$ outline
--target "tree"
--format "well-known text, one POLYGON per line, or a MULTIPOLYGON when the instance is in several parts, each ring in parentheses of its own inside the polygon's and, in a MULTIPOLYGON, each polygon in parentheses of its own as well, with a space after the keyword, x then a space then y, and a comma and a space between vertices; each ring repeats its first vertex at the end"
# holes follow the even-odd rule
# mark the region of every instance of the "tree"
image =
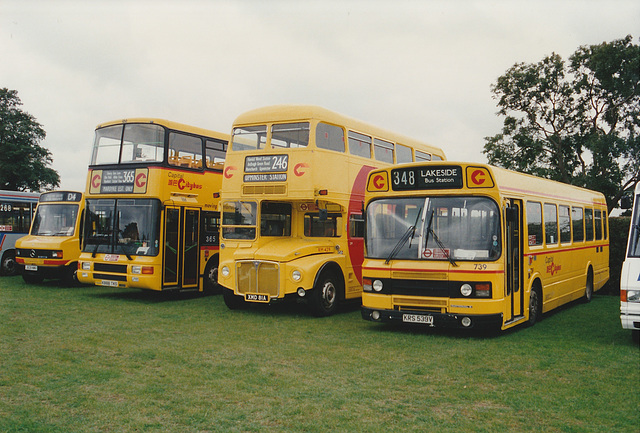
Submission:
POLYGON ((640 46, 632 44, 631 35, 622 39, 598 45, 582 46, 570 57, 568 66, 556 52, 534 64, 517 63, 499 78, 491 90, 498 102, 499 115, 505 116, 501 134, 485 138, 484 152, 491 164, 600 191, 605 195, 609 209, 614 209, 625 190, 633 189, 640 180, 640 46))
POLYGON ((60 180, 58 172, 47 166, 52 163, 51 151, 37 144, 46 137, 45 131, 32 115, 23 111, 19 107, 22 103, 17 95, 17 91, 4 88, 0 88, 0 189, 19 191, 29 190, 37 192, 43 190, 50 190, 60 185, 60 180))

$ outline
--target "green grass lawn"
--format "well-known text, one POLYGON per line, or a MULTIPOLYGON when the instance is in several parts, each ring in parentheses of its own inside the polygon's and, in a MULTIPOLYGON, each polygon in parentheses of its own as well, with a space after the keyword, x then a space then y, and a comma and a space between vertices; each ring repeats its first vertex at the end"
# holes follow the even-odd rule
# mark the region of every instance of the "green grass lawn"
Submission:
POLYGON ((95 287, 63 287, 53 282, 37 286, 26 286, 20 277, 0 277, 0 432, 360 432, 640 432, 640 350, 628 330, 620 329, 618 297, 596 296, 590 304, 574 303, 546 317, 532 328, 520 328, 496 336, 383 325, 362 321, 357 306, 324 319, 310 317, 302 306, 251 307, 240 311, 229 311, 220 296, 178 295, 95 287))

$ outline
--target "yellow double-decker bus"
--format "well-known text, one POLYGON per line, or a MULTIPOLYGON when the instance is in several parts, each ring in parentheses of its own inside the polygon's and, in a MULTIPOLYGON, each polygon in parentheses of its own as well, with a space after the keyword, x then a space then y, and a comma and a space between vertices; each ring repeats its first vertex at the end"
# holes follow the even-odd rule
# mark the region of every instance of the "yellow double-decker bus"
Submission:
POLYGON ((595 291, 601 288, 609 278, 609 244, 606 201, 601 193, 482 164, 448 162, 400 166, 371 172, 368 179, 366 201, 366 251, 363 265, 364 289, 362 300, 362 318, 374 321, 417 323, 435 327, 475 328, 485 326, 505 329, 523 323, 534 324, 546 312, 581 297, 589 301, 595 291))
POLYGON ((16 260, 21 272, 24 281, 28 283, 39 283, 45 278, 55 278, 62 279, 69 283, 75 283, 81 246, 82 219, 84 212, 84 206, 83 193, 74 191, 53 191, 44 193, 40 196, 29 234, 16 241, 16 260))
POLYGON ((93 150, 86 186, 86 211, 82 252, 80 256, 78 278, 80 282, 104 286, 137 288, 152 290, 203 290, 216 288, 219 241, 219 215, 218 204, 223 166, 229 135, 159 119, 137 118, 104 123, 96 128, 93 150))
POLYGON ((362 213, 367 173, 376 167, 419 160, 441 160, 445 157, 441 149, 384 130, 316 106, 284 105, 257 109, 240 115, 234 122, 231 142, 225 165, 222 192, 222 237, 219 280, 227 306, 232 309, 242 306, 244 302, 273 303, 290 295, 306 301, 316 316, 332 315, 340 301, 360 298, 362 290, 361 277, 364 228, 362 213))

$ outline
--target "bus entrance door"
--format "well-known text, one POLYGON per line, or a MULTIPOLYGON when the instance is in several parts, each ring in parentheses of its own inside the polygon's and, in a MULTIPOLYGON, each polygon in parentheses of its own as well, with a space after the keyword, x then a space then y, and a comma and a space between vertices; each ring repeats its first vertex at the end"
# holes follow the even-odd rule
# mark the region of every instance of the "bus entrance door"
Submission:
POLYGON ((167 207, 165 211, 165 221, 164 234, 165 238, 164 247, 163 288, 198 289, 199 228, 200 214, 199 209, 179 207, 167 207))
POLYGON ((524 303, 524 291, 522 287, 522 233, 521 228, 522 200, 508 199, 505 212, 506 216, 506 248, 505 255, 506 259, 505 274, 505 297, 506 309, 505 324, 523 319, 524 315, 523 307, 524 303))

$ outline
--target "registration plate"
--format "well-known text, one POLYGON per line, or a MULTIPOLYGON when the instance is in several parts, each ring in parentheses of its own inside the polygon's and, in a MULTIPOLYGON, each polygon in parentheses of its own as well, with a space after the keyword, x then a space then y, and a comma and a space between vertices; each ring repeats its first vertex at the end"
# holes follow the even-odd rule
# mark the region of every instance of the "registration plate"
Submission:
POLYGON ((113 287, 118 287, 118 281, 106 280, 102 280, 101 283, 102 286, 113 287))
POLYGON ((402 319, 403 322, 412 323, 419 323, 424 324, 433 325, 433 316, 429 315, 409 314, 403 314, 402 319))
POLYGON ((269 302, 269 295, 261 294, 256 294, 253 293, 249 294, 245 294, 245 301, 262 302, 269 302))
POLYGON ((36 271, 38 270, 38 266, 36 265, 25 265, 25 270, 32 271, 36 271))

